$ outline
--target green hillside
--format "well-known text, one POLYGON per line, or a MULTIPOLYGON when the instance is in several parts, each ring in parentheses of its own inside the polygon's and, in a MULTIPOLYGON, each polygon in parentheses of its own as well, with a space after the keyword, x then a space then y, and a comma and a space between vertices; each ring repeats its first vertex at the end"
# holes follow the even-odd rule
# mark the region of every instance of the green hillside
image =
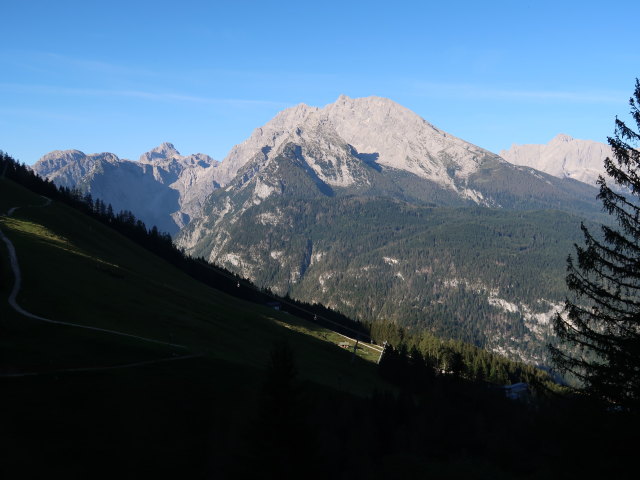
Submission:
POLYGON ((394 324, 383 324, 384 335, 395 343, 441 350, 449 373, 444 374, 413 348, 409 358, 405 345, 385 356, 378 371, 394 388, 378 379, 374 353, 360 348, 358 358, 334 345, 343 338, 288 314, 237 299, 205 286, 98 222, 58 202, 51 203, 12 182, 0 179, 0 212, 19 205, 11 217, 0 216, 0 228, 16 247, 24 280, 17 302, 31 313, 63 324, 28 318, 13 311, 5 300, 13 284, 6 245, 0 242, 0 344, 1 478, 315 478, 364 476, 368 478, 549 478, 591 474, 620 476, 627 466, 629 440, 637 430, 627 416, 588 409, 581 403, 549 393, 541 376, 527 368, 496 361, 497 357, 456 344, 443 345, 434 338, 408 336, 394 324), (485 367, 507 381, 511 375, 531 383, 530 395, 519 401, 507 400, 501 387, 475 377, 485 367), (574 470, 573 458, 596 459, 597 465, 574 470), (603 449, 597 440, 609 438, 603 449))
POLYGON ((47 207, 43 198, 8 180, 0 179, 0 212, 20 206, 11 217, 0 216, 0 228, 15 246, 23 278, 17 303, 31 314, 77 326, 47 323, 18 314, 6 302, 14 281, 5 244, 0 241, 0 384, 4 393, 0 405, 9 415, 3 423, 0 448, 9 453, 0 470, 12 479, 15 472, 33 471, 35 476, 63 472, 70 478, 95 478, 102 455, 108 455, 119 469, 131 465, 131 477, 118 471, 119 478, 139 478, 141 471, 202 473, 202 460, 211 456, 212 429, 224 428, 218 435, 226 441, 238 440, 230 431, 251 429, 264 397, 262 390, 273 347, 285 340, 293 352, 298 381, 306 395, 370 395, 374 389, 389 388, 376 374, 377 352, 360 347, 356 358, 336 344, 345 338, 291 315, 229 296, 199 283, 111 229, 56 201, 47 207), (111 330, 152 340, 87 329, 82 326, 111 330))
MULTIPOLYGON (((362 391, 375 383, 373 364, 363 363, 353 370, 348 354, 324 339, 339 341, 343 339, 326 330, 287 314, 231 297, 203 285, 101 224, 59 203, 42 208, 43 199, 6 180, 1 180, 0 207, 5 213, 10 206, 20 206, 13 216, 0 218, 1 228, 15 245, 23 275, 23 286, 17 302, 29 312, 54 320, 118 331, 163 342, 184 345, 185 349, 175 348, 111 334, 49 324, 22 317, 11 310, 5 300, 0 307, 11 337, 4 340, 6 350, 16 350, 11 362, 17 369, 30 360, 29 351, 38 358, 43 348, 65 363, 99 362, 97 351, 108 364, 190 352, 263 369, 273 342, 285 336, 300 353, 300 370, 309 379, 335 387, 339 371, 357 391, 362 391), (17 340, 35 335, 36 331, 48 339, 45 345, 34 345, 29 341, 16 349, 17 340), (67 337, 69 345, 50 342, 51 335, 62 341, 67 337), (94 344, 102 344, 106 348, 95 350, 94 344)), ((6 252, 2 252, 2 293, 5 298, 13 281, 8 269, 6 252)), ((358 349, 360 355, 368 361, 377 358, 368 349, 358 349)), ((42 359, 33 358, 37 365, 42 359)))
MULTIPOLYGON (((200 256, 276 292, 310 303, 319 303, 366 323, 389 321, 417 331, 427 331, 440 337, 459 340, 532 364, 549 365, 547 345, 554 340, 548 320, 559 309, 567 293, 564 279, 567 255, 582 238, 580 221, 598 222, 601 218, 595 189, 579 182, 562 180, 488 157, 483 160, 481 169, 464 182, 451 173, 461 192, 470 187, 492 206, 481 206, 444 187, 409 174, 354 160, 353 184, 347 187, 331 186, 320 180, 305 158, 305 148, 291 143, 264 166, 259 159, 245 165, 228 185, 210 195, 203 209, 204 217, 193 220, 175 238, 191 255, 200 256)), ((325 178, 331 178, 332 164, 322 163, 325 178)))
MULTIPOLYGON (((580 218, 557 210, 512 211, 474 207, 437 207, 417 206, 386 198, 350 197, 306 199, 273 196, 235 216, 222 218, 212 231, 219 235, 216 261, 263 286, 305 301, 323 304, 365 322, 391 321, 418 330, 425 329, 441 337, 459 339, 485 348, 500 349, 530 363, 546 363, 546 346, 551 339, 547 324, 538 324, 535 315, 545 315, 562 302, 566 294, 564 279, 566 255, 581 238, 580 218)), ((206 238, 192 250, 195 255, 209 256, 213 247, 206 238)))

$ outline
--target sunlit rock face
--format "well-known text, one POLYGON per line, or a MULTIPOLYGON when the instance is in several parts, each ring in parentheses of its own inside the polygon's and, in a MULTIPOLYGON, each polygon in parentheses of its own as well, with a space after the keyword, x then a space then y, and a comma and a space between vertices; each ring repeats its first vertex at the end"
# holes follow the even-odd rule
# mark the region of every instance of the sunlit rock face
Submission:
POLYGON ((112 205, 116 210, 129 209, 149 225, 154 224, 173 235, 197 218, 209 219, 213 210, 233 214, 239 207, 230 208, 228 201, 203 209, 209 196, 221 187, 231 191, 251 191, 250 202, 256 203, 285 190, 279 176, 287 167, 274 159, 290 158, 302 168, 325 193, 333 189, 349 189, 351 193, 382 192, 393 197, 451 204, 470 202, 480 206, 507 207, 523 188, 515 184, 537 185, 542 181, 555 188, 552 181, 526 169, 514 169, 513 165, 530 167, 558 178, 578 180, 592 185, 603 171, 602 159, 611 153, 607 145, 560 135, 546 145, 514 145, 510 150, 501 152, 503 158, 441 130, 408 109, 388 99, 379 97, 352 98, 342 95, 333 103, 321 108, 300 104, 282 111, 264 125, 255 129, 245 141, 233 147, 221 163, 204 154, 181 155, 171 143, 165 143, 143 154, 137 162, 121 159, 112 153, 86 154, 77 150, 55 151, 43 156, 33 167, 36 172, 62 186, 79 188, 112 205), (506 199, 504 190, 510 190, 506 199))
POLYGON ((559 134, 547 144, 537 144, 513 145, 510 149, 501 151, 500 156, 509 162, 518 165, 531 167, 559 178, 571 178, 595 186, 597 180, 600 175, 607 177, 604 167, 604 159, 608 157, 613 158, 613 153, 609 145, 595 141, 575 139, 565 134, 559 134))
MULTIPOLYGON (((544 362, 550 333, 548 320, 564 297, 564 261, 573 244, 581 238, 580 219, 601 213, 595 188, 574 179, 578 174, 556 176, 529 166, 515 164, 441 130, 407 108, 381 97, 356 98, 342 97, 321 108, 301 104, 282 111, 238 145, 219 163, 204 154, 183 156, 168 142, 142 155, 138 161, 122 160, 108 153, 88 155, 73 150, 46 154, 33 169, 62 185, 80 188, 120 209, 128 209, 144 221, 174 235, 174 241, 189 254, 206 259, 254 281, 257 285, 313 303, 321 303, 368 322, 382 320, 424 327, 442 335, 455 337, 531 362, 544 362)), ((556 139, 560 147, 573 141, 563 137, 556 139)))
POLYGON ((229 183, 242 167, 258 155, 267 160, 282 153, 282 148, 289 143, 304 143, 309 153, 315 153, 306 157, 316 173, 321 170, 318 161, 332 163, 322 170, 333 169, 329 182, 346 186, 354 181, 348 171, 352 167, 346 164, 341 153, 343 146, 349 146, 349 152, 356 158, 373 162, 378 165, 410 173, 437 183, 466 196, 465 188, 459 188, 455 179, 464 180, 489 156, 500 162, 498 156, 438 129, 410 110, 386 98, 370 97, 353 99, 343 95, 337 101, 322 108, 301 104, 283 111, 262 127, 256 129, 246 141, 234 147, 217 170, 216 180, 222 185, 229 183))
POLYGON ((162 231, 174 234, 182 227, 200 210, 202 200, 218 186, 213 179, 208 184, 204 179, 208 170, 215 170, 219 163, 208 156, 201 153, 182 157, 171 143, 165 143, 142 155, 137 162, 119 158, 112 153, 86 154, 77 150, 53 151, 43 156, 33 167, 35 172, 61 186, 78 189, 113 206, 114 211, 129 210, 149 226, 155 225, 162 231))

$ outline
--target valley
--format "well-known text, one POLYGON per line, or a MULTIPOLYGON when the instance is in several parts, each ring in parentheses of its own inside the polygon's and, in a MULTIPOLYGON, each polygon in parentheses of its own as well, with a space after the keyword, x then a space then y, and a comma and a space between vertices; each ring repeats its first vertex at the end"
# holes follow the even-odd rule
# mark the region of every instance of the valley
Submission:
MULTIPOLYGON (((138 162, 120 160, 112 154, 86 155, 73 151, 50 153, 33 166, 35 171, 62 186, 72 187, 121 209, 128 209, 149 225, 163 218, 157 227, 170 233, 178 246, 194 257, 200 257, 251 280, 257 285, 308 303, 321 303, 363 322, 392 322, 405 327, 471 343, 533 364, 548 365, 547 344, 552 341, 548 321, 565 299, 564 261, 573 244, 581 239, 580 223, 596 224, 607 220, 597 201, 593 183, 573 180, 578 174, 545 173, 526 165, 544 166, 525 150, 518 150, 519 166, 441 130, 392 100, 376 97, 353 99, 344 96, 323 108, 300 105, 283 111, 231 151, 221 163, 203 154, 181 156, 172 144, 164 144, 142 155, 138 162)), ((544 161, 551 165, 554 151, 567 158, 579 157, 586 147, 581 142, 559 141, 563 149, 550 150, 544 161)), ((605 150, 592 143, 588 169, 605 150)), ((583 168, 573 160, 569 168, 583 168)))
MULTIPOLYGON (((379 367, 377 352, 361 347, 354 354, 339 347, 345 337, 304 319, 237 296, 250 283, 222 275, 222 290, 210 288, 175 267, 115 230, 115 222, 136 222, 125 215, 102 217, 102 206, 93 204, 94 219, 78 211, 90 204, 66 190, 58 191, 22 167, 9 173, 36 190, 32 192, 10 180, 0 179, 0 207, 12 215, 0 217, 0 227, 16 250, 23 281, 16 302, 36 318, 17 313, 8 302, 0 304, 3 360, 0 382, 12 395, 2 398, 2 410, 12 412, 0 440, 10 459, 2 464, 3 474, 35 476, 64 474, 69 478, 94 478, 187 475, 191 478, 235 478, 260 472, 322 478, 336 469, 384 477, 399 471, 416 474, 427 470, 453 478, 467 478, 472 471, 493 478, 569 472, 573 465, 539 447, 550 434, 556 451, 585 447, 595 437, 615 430, 624 444, 627 430, 617 423, 580 433, 580 446, 570 446, 558 432, 581 430, 581 402, 568 398, 543 372, 462 343, 444 341, 419 330, 415 334, 389 322, 371 324, 371 334, 393 342, 379 367), (508 400, 501 385, 526 380, 533 404, 508 400), (97 470, 106 454, 110 464, 97 470), (492 425, 470 431, 469 425, 492 425)), ((346 197, 342 208, 356 213, 373 226, 388 225, 402 245, 402 231, 419 231, 420 223, 389 221, 381 200, 346 197)), ((452 225, 455 210, 401 205, 416 216, 432 216, 436 226, 452 225)), ((8 297, 14 281, 6 245, 0 247, 0 291, 8 297)), ((407 264, 386 250, 369 249, 387 266, 408 275, 407 264)), ((620 442, 612 442, 604 454, 611 458, 621 458, 620 442)), ((490 293, 490 300, 506 311, 513 304, 490 293)), ((315 217, 336 218, 326 204, 315 217)), ((459 287, 460 275, 451 277, 447 287, 459 287)), ((500 213, 492 212, 494 228, 499 225, 500 213)), ((158 237, 152 228, 144 233, 151 239, 158 237)), ((512 240, 522 247, 524 235, 512 240)), ((349 232, 351 222, 339 222, 349 232)), ((328 230, 318 221, 318 232, 328 230)), ((344 248, 355 249, 354 240, 344 248)))
MULTIPOLYGON (((63 357, 65 366, 70 363, 79 348, 89 349, 79 358, 90 358, 94 364, 100 359, 89 354, 95 343, 107 345, 113 341, 122 347, 112 351, 105 360, 105 365, 132 362, 187 352, 260 368, 264 365, 271 343, 282 336, 327 338, 330 332, 270 308, 242 302, 209 288, 159 260, 153 255, 97 222, 84 218, 66 206, 55 203, 45 208, 39 207, 43 199, 7 181, 3 181, 1 209, 23 198, 21 208, 11 217, 2 217, 2 229, 15 246, 23 278, 22 287, 17 299, 20 306, 34 315, 62 323, 58 325, 26 317, 14 311, 6 301, 1 306, 7 329, 18 337, 4 340, 3 351, 23 358, 27 365, 48 364, 54 358, 63 357), (29 340, 32 335, 45 339, 52 335, 67 339, 62 345, 48 342, 35 344, 29 340), (93 339, 88 343, 73 341, 76 337, 93 339), (129 358, 125 352, 134 348, 138 352, 129 358), (245 335, 246 342, 236 342, 245 335)), ((303 346, 304 355, 314 366, 309 369, 325 376, 321 358, 325 355, 303 346)), ((3 243, 3 291, 10 291, 12 273, 7 262, 6 247, 3 243)), ((10 366, 13 373, 20 372, 20 362, 10 366)), ((336 335, 335 344, 343 340, 336 335)), ((355 378, 351 384, 358 389, 355 378)), ((343 352, 334 347, 338 356, 343 352)), ((332 383, 333 375, 325 378, 332 383)))
POLYGON ((0 97, 0 480, 108 480, 365 479, 524 480, 636 478, 640 403, 640 97, 633 19, 640 15, 640 3, 564 2, 153 2, 3 2, 0 97))

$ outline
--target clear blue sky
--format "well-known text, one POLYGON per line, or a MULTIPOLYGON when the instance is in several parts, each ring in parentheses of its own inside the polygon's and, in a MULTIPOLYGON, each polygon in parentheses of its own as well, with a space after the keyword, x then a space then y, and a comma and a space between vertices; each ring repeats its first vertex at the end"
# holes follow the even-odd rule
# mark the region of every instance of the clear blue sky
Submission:
POLYGON ((602 141, 612 133, 615 115, 626 116, 635 78, 640 76, 639 33, 640 1, 600 2, 492 1, 444 2, 416 1, 187 1, 21 1, 0 1, 1 36, 0 45, 0 148, 29 165, 50 150, 76 148, 88 153, 110 151, 123 158, 137 159, 140 154, 167 140, 184 154, 202 152, 221 160, 231 148, 282 109, 302 102, 319 107, 332 102, 342 93, 352 97, 376 95, 393 99, 450 133, 495 152, 516 143, 545 143, 558 133, 602 141))

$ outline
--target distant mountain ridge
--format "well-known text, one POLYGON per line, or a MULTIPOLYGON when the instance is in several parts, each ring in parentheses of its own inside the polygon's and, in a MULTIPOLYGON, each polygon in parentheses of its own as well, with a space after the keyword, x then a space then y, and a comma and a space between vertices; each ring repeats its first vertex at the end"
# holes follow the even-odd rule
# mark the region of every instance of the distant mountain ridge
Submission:
MULTIPOLYGON (((257 172, 255 161, 264 164, 279 155, 286 144, 304 142, 308 151, 324 152, 316 163, 314 154, 306 155, 308 166, 327 186, 354 187, 357 181, 370 182, 362 169, 363 165, 388 173, 381 189, 398 197, 449 204, 464 204, 467 200, 479 205, 508 208, 514 202, 542 208, 550 206, 543 200, 549 193, 532 198, 522 198, 521 192, 510 192, 505 199, 504 187, 525 181, 530 174, 508 168, 509 164, 534 168, 560 179, 573 179, 592 185, 602 170, 601 161, 610 151, 606 145, 560 135, 547 145, 514 145, 510 150, 501 152, 501 157, 440 130, 409 110, 388 99, 376 97, 354 99, 341 95, 337 101, 322 108, 300 104, 282 111, 263 126, 258 128, 243 142, 233 147, 221 163, 204 154, 181 155, 171 143, 165 143, 143 154, 137 162, 118 158, 114 153, 86 154, 77 150, 53 151, 43 156, 33 167, 38 174, 60 185, 79 188, 112 204, 114 208, 132 210, 144 221, 174 235, 194 218, 199 217, 206 198, 220 187, 229 185, 241 170, 245 179, 257 172), (490 185, 497 169, 502 172, 501 186, 490 185), (254 166, 243 170, 249 164, 254 166)), ((271 187, 263 183, 258 187, 263 197, 271 187)), ((565 184, 559 189, 580 190, 576 185, 565 184)))
POLYGON ((363 162, 379 168, 384 167, 411 174, 437 184, 461 197, 482 203, 476 193, 458 185, 453 177, 464 179, 477 169, 484 159, 491 158, 499 162, 498 156, 439 130, 411 111, 388 99, 376 97, 354 99, 341 95, 337 101, 322 108, 312 107, 302 104, 283 111, 262 127, 256 129, 246 141, 234 147, 222 163, 220 171, 224 173, 219 178, 221 184, 226 184, 246 165, 255 160, 264 163, 280 155, 287 144, 303 141, 308 151, 314 150, 323 156, 315 161, 314 155, 307 155, 308 165, 322 182, 332 186, 347 187, 355 184, 358 173, 350 170, 363 162), (359 161, 346 161, 348 157, 359 161))
POLYGON ((559 134, 547 144, 537 144, 513 145, 510 149, 499 152, 501 157, 513 164, 531 167, 559 178, 571 178, 595 186, 597 180, 600 175, 607 177, 603 162, 605 158, 612 157, 613 153, 609 145, 595 141, 575 139, 565 134, 559 134))
POLYGON ((61 186, 80 189, 112 205, 116 211, 129 209, 148 225, 155 225, 162 231, 174 234, 192 218, 201 209, 201 200, 219 185, 213 183, 205 187, 200 180, 207 172, 215 170, 219 163, 207 155, 199 153, 186 156, 182 156, 171 143, 164 143, 159 146, 143 154, 137 162, 119 158, 112 153, 86 154, 77 150, 55 151, 48 153, 32 166, 35 172, 61 186))
POLYGON ((436 128, 412 112, 390 100, 373 97, 361 99, 343 98, 321 109, 302 105, 282 113, 233 150, 235 177, 211 194, 204 204, 202 213, 178 233, 176 240, 186 251, 224 266, 282 294, 326 305, 366 321, 386 320, 430 329, 441 335, 457 337, 532 362, 544 362, 544 346, 549 340, 548 318, 562 304, 564 259, 579 235, 579 219, 568 212, 589 218, 599 211, 595 188, 571 179, 560 179, 528 167, 513 165, 498 156, 436 128))
POLYGON ((233 222, 246 211, 273 196, 315 198, 351 195, 381 196, 423 205, 442 206, 480 206, 513 209, 555 208, 583 214, 597 210, 594 189, 570 179, 558 179, 527 167, 515 166, 494 154, 440 130, 406 108, 388 99, 377 97, 353 99, 341 95, 337 101, 323 108, 311 107, 302 104, 282 112, 264 126, 255 130, 248 140, 233 148, 216 172, 225 172, 217 177, 224 188, 213 193, 205 203, 201 214, 182 231, 176 240, 187 249, 194 249, 216 261, 215 254, 223 245, 223 232, 214 229, 225 217, 233 222), (212 246, 208 252, 200 251, 199 242, 212 246), (210 234, 219 240, 211 242, 210 234))
POLYGON ((337 101, 322 108, 300 104, 279 113, 217 163, 204 156, 181 157, 171 144, 164 144, 142 156, 139 162, 121 161, 114 156, 77 158, 78 153, 60 152, 40 160, 42 171, 54 176, 57 170, 47 162, 59 159, 58 179, 77 179, 77 186, 115 204, 107 195, 127 197, 134 213, 148 223, 154 211, 169 221, 176 243, 188 253, 217 263, 279 293, 310 302, 318 302, 365 321, 385 320, 428 329, 446 337, 459 338, 527 361, 543 363, 549 337, 549 319, 564 299, 564 262, 574 242, 580 240, 580 220, 598 218, 601 210, 593 187, 569 177, 559 178, 527 166, 515 165, 497 155, 438 129, 415 113, 389 99, 374 97, 352 99, 342 95, 337 101))

